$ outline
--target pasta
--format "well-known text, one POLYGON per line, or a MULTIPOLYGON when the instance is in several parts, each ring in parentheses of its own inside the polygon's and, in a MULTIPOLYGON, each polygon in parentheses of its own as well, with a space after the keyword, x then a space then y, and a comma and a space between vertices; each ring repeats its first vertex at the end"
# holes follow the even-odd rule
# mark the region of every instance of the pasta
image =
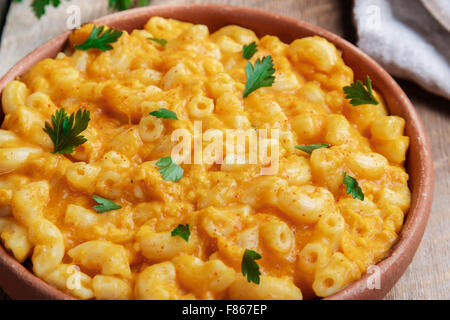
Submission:
MULTIPOLYGON (((253 31, 237 26, 226 26, 211 34, 207 27, 160 17, 152 17, 141 31, 124 32, 111 46, 111 50, 73 50, 38 63, 21 77, 9 83, 2 93, 2 105, 5 117, 0 133, 0 238, 3 245, 20 263, 31 259, 33 272, 49 284, 79 299, 123 300, 132 299, 300 299, 330 296, 361 277, 368 269, 386 256, 398 237, 411 202, 408 178, 404 165, 409 145, 404 119, 388 114, 382 96, 373 88, 377 104, 352 105, 342 89, 354 82, 353 71, 345 64, 341 53, 333 44, 318 36, 301 38, 287 44, 271 34, 258 38, 253 31), (48 129, 54 116, 63 109, 69 115, 81 110, 89 111, 88 127, 76 138, 83 141, 60 151, 48 129), (274 63, 274 83, 256 88, 243 98, 252 66, 274 63), (249 59, 243 58, 243 47, 253 42, 257 45, 257 52, 249 59), (190 146, 180 153, 183 163, 172 159, 172 151, 182 143, 190 146), (347 178, 357 182, 353 190, 343 181, 347 178), (254 163, 248 163, 253 151, 258 150, 254 163), (240 129, 239 134, 230 135, 231 129, 240 129), (234 141, 244 141, 235 149, 234 141)), ((94 27, 86 24, 70 36, 70 48, 83 43, 94 27)))

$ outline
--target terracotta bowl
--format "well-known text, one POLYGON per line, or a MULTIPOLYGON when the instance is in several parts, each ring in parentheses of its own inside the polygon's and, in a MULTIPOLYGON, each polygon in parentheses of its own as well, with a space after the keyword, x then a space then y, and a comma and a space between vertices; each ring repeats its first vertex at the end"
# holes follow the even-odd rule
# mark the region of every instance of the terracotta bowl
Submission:
MULTIPOLYGON (((295 39, 307 36, 318 35, 327 39, 333 43, 342 51, 344 60, 354 71, 356 79, 364 79, 366 75, 370 76, 376 88, 383 94, 391 114, 400 116, 406 119, 406 133, 412 139, 407 162, 407 169, 410 176, 410 187, 412 191, 412 204, 398 241, 392 248, 388 257, 377 264, 381 273, 381 289, 367 289, 368 274, 327 299, 382 299, 400 278, 411 261, 421 241, 426 225, 432 201, 433 189, 433 168, 430 147, 424 128, 411 102, 399 86, 387 72, 373 60, 349 42, 327 31, 299 20, 276 14, 255 9, 222 5, 179 5, 140 8, 107 16, 94 21, 97 24, 103 24, 119 29, 130 31, 137 28, 142 28, 149 18, 153 16, 168 17, 199 24, 205 24, 213 31, 230 24, 235 24, 254 30, 259 37, 267 34, 276 35, 283 41, 289 43, 295 39)), ((14 259, 0 245, 0 286, 14 299, 74 299, 70 296, 65 294, 42 281, 14 259)), ((33 65, 46 58, 52 58, 65 47, 70 32, 65 32, 34 51, 14 66, 0 81, 0 91, 10 81, 26 72, 33 65)))

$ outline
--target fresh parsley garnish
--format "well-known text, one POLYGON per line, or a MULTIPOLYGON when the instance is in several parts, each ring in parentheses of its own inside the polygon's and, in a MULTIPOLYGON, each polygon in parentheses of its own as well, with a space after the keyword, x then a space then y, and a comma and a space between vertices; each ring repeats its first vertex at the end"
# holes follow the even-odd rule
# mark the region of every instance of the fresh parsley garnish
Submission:
POLYGON ((357 198, 358 199, 362 201, 364 201, 364 195, 356 179, 344 173, 343 184, 346 185, 346 193, 348 194, 352 194, 353 199, 357 198))
POLYGON ((262 87, 271 87, 275 80, 275 78, 273 75, 275 71, 272 58, 271 56, 267 56, 262 59, 257 59, 254 66, 249 61, 245 68, 247 79, 243 95, 245 99, 249 94, 258 89, 262 87))
MULTIPOLYGON (((31 4, 32 9, 35 14, 37 18, 39 18, 45 14, 45 7, 51 4, 55 7, 55 8, 59 6, 61 2, 60 0, 33 0, 31 4)), ((14 2, 22 2, 22 0, 14 0, 14 2)))
POLYGON ((172 119, 178 120, 178 118, 175 112, 172 111, 164 108, 161 108, 157 110, 150 113, 150 115, 157 117, 157 118, 172 119))
POLYGON ((155 38, 151 37, 153 38, 148 38, 148 39, 157 43, 163 46, 166 46, 167 44, 167 40, 160 38, 155 38))
MULTIPOLYGON (((109 0, 109 7, 114 9, 122 11, 123 10, 127 10, 135 6, 135 2, 132 0, 109 0)), ((148 5, 151 1, 152 0, 139 0, 138 3, 139 6, 144 6, 148 5)))
POLYGON ((313 144, 309 145, 297 146, 294 147, 300 150, 309 154, 311 154, 314 150, 322 148, 328 148, 331 146, 328 144, 313 144))
POLYGON ((351 99, 350 102, 353 106, 357 106, 367 104, 378 105, 379 103, 375 97, 372 90, 372 85, 371 80, 369 76, 367 76, 365 86, 363 84, 359 79, 354 83, 349 86, 343 88, 345 94, 346 94, 345 99, 351 99))
POLYGON ((247 276, 247 281, 250 282, 254 282, 255 284, 259 284, 260 282, 260 277, 261 273, 259 269, 259 265, 257 264, 255 260, 261 259, 261 255, 258 253, 252 250, 246 249, 243 256, 241 264, 241 270, 244 277, 247 276))
POLYGON ((190 233, 189 225, 188 224, 184 225, 180 224, 171 232, 171 236, 174 237, 174 236, 178 236, 185 240, 187 242, 189 241, 190 233))
POLYGON ((106 199, 96 195, 92 195, 92 198, 100 205, 97 205, 93 207, 96 211, 97 213, 101 213, 113 210, 121 209, 123 207, 108 199, 106 199))
MULTIPOLYGON (((45 14, 46 10, 45 11, 46 6, 52 4, 55 8, 59 6, 61 2, 60 0, 33 0, 31 4, 32 9, 35 14, 37 18, 41 18, 45 14)), ((135 6, 134 0, 109 0, 109 7, 113 9, 120 10, 126 10, 135 6)), ((138 3, 139 6, 145 6, 149 4, 152 0, 139 0, 138 3)), ((22 0, 12 0, 15 2, 22 2, 22 0)))
POLYGON ((112 27, 103 33, 105 26, 93 26, 91 33, 88 38, 84 43, 74 46, 75 48, 80 50, 99 49, 105 51, 111 50, 114 48, 109 44, 116 42, 120 38, 123 33, 122 31, 112 29, 112 27))
POLYGON ((74 148, 85 143, 87 140, 85 137, 80 135, 88 126, 90 119, 90 111, 80 109, 76 114, 72 113, 69 117, 64 108, 62 108, 53 115, 51 117, 52 124, 46 121, 44 130, 50 137, 54 145, 54 154, 70 154, 74 152, 74 148))
POLYGON ((256 42, 252 42, 252 43, 243 46, 242 57, 245 59, 250 60, 257 51, 258 51, 256 42))
POLYGON ((59 6, 61 2, 60 0, 33 0, 31 4, 31 6, 37 18, 38 17, 39 18, 44 15, 46 11, 45 7, 51 4, 52 4, 55 8, 59 6))
POLYGON ((183 177, 184 171, 177 163, 173 162, 172 158, 169 156, 170 157, 165 157, 160 159, 156 164, 159 168, 158 170, 161 174, 162 176, 165 181, 173 181, 175 182, 179 180, 183 177))

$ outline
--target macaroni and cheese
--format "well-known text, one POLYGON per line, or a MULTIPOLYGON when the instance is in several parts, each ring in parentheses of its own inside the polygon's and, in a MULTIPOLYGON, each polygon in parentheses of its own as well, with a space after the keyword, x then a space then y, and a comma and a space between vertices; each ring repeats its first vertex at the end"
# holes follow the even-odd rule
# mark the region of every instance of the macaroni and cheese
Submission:
MULTIPOLYGON (((388 114, 383 98, 374 90, 377 104, 352 105, 346 97, 343 88, 354 83, 353 72, 344 62, 338 49, 330 42, 317 36, 298 39, 287 45, 271 34, 258 38, 253 31, 237 26, 226 26, 211 34, 207 27, 153 16, 142 30, 123 33, 110 50, 78 50, 73 48, 87 40, 94 26, 86 25, 71 34, 67 52, 39 62, 20 78, 9 83, 2 93, 2 105, 5 117, 0 134, 0 236, 4 247, 20 262, 31 259, 33 272, 44 281, 73 296, 82 299, 298 299, 330 296, 362 276, 369 267, 384 258, 398 237, 411 197, 404 165, 409 139, 404 133, 405 119, 388 114), (268 175, 260 172, 268 163, 234 164, 211 161, 175 164, 166 160, 177 143, 171 136, 178 128, 194 133, 194 121, 201 121, 203 131, 279 129, 277 148, 271 147, 279 159, 278 170, 268 175), (63 108, 70 114, 82 110, 90 111, 89 126, 81 133, 87 141, 66 154, 56 153, 50 136, 43 130, 56 112, 63 108), (275 82, 243 96, 246 80, 246 65, 268 56, 273 59, 275 82), (250 281, 243 272, 246 251, 254 253, 248 268, 259 268, 258 281, 250 281), (356 181, 364 195, 363 200, 350 195, 342 179, 347 175, 356 181), (248 60, 242 56, 243 45, 257 44, 257 52, 248 60), (106 201, 103 208, 116 204, 115 209, 96 210, 93 194, 106 201), (296 145, 326 144, 310 153, 297 149, 296 145), (171 110, 177 118, 151 116, 157 110, 171 110), (178 168, 177 179, 166 179, 160 172, 164 165, 167 175, 178 168), (188 225, 188 237, 176 235, 175 228, 188 225)), ((205 155, 209 143, 204 139, 199 144, 205 155)))

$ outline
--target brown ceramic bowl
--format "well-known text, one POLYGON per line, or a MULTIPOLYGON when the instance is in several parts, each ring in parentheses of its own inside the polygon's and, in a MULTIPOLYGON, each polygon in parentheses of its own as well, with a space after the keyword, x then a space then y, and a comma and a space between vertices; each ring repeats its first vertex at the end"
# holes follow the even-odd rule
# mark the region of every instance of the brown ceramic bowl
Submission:
MULTIPOLYGON (((354 70, 355 78, 362 79, 369 75, 378 91, 383 94, 391 114, 400 116, 406 119, 406 132, 411 141, 407 162, 407 169, 410 176, 410 187, 412 191, 412 203, 398 241, 393 247, 388 257, 378 263, 381 273, 381 289, 367 289, 368 274, 327 299, 382 299, 400 278, 411 261, 421 241, 426 225, 432 201, 433 189, 433 168, 430 147, 424 128, 411 102, 399 86, 387 72, 373 60, 349 42, 323 29, 295 19, 255 9, 222 5, 179 5, 172 6, 147 7, 114 14, 95 20, 95 24, 103 24, 119 29, 130 31, 137 28, 142 28, 149 18, 153 16, 168 17, 199 24, 205 24, 213 31, 227 25, 234 24, 254 30, 259 37, 267 34, 276 35, 283 41, 288 43, 298 38, 315 35, 323 37, 335 44, 338 49, 342 51, 345 62, 354 70)), ((14 299, 74 299, 54 288, 38 278, 13 258, 0 246, 0 286, 14 299)), ((34 51, 13 67, 0 81, 0 91, 10 81, 23 74, 36 63, 45 58, 52 58, 64 48, 70 32, 65 32, 34 51)))

